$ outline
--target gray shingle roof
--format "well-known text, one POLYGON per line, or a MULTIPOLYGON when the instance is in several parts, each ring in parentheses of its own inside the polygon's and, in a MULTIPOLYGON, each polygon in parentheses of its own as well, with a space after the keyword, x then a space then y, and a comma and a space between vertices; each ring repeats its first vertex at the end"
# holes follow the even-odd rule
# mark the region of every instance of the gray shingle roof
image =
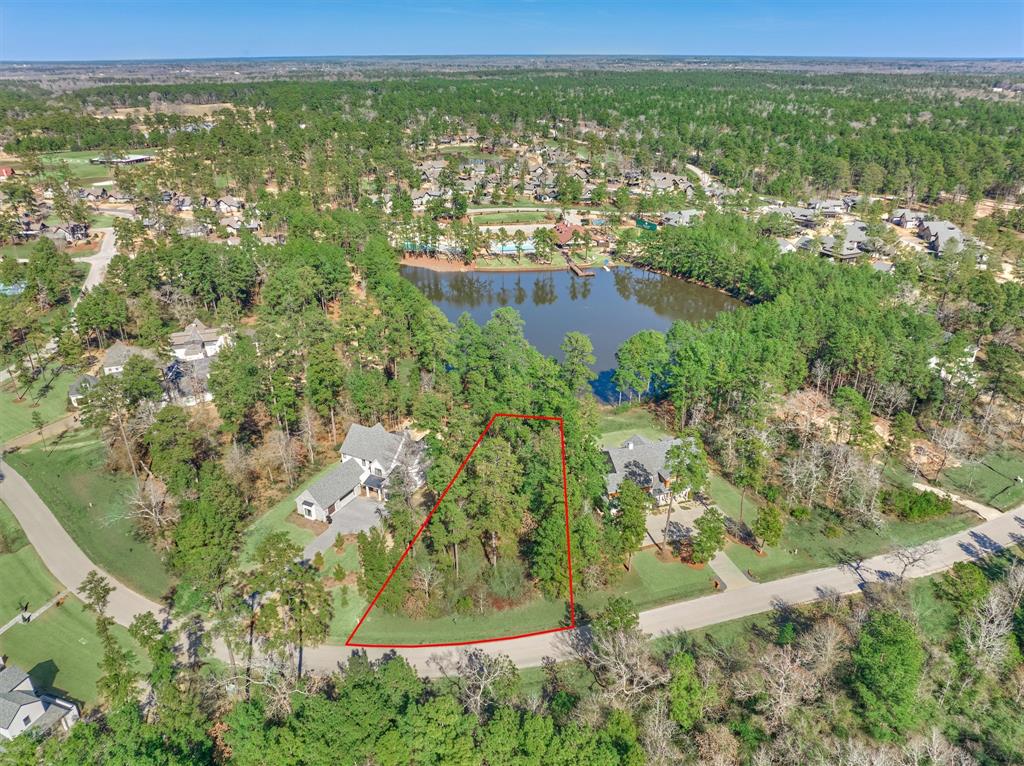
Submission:
POLYGON ((664 487, 665 476, 663 472, 667 453, 672 446, 682 442, 678 439, 664 439, 657 442, 652 442, 636 434, 625 441, 621 447, 607 449, 606 453, 611 463, 612 470, 606 475, 606 485, 608 492, 616 492, 621 482, 627 478, 633 479, 637 484, 658 490, 664 487))
POLYGON ((209 328, 198 319, 194 319, 183 331, 170 333, 170 343, 172 347, 185 346, 191 344, 201 344, 204 342, 215 342, 221 333, 220 328, 209 328))
POLYGON ((123 367, 126 362, 131 356, 138 355, 155 361, 157 358, 156 354, 150 350, 127 345, 119 341, 109 347, 105 353, 102 364, 104 368, 113 367, 123 367))
POLYGON ((309 486, 307 491, 321 508, 327 508, 353 490, 359 483, 363 470, 355 461, 344 461, 333 470, 309 486))
POLYGON ((18 712, 22 706, 38 701, 38 697, 26 692, 13 690, 28 678, 27 673, 15 666, 9 665, 0 669, 0 727, 9 728, 18 712))
POLYGON ((357 424, 352 424, 340 449, 340 454, 367 460, 377 460, 382 466, 389 467, 395 462, 405 436, 387 432, 381 424, 377 424, 370 428, 357 424))

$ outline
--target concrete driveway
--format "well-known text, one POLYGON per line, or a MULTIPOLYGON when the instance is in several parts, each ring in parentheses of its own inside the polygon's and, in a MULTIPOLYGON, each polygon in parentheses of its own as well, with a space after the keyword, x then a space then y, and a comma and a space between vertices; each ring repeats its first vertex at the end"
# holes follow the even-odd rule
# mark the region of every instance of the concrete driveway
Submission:
POLYGON ((380 516, 376 510, 383 505, 374 499, 366 497, 358 497, 334 513, 332 522, 325 531, 320 534, 305 547, 303 554, 306 559, 311 559, 319 552, 326 552, 333 544, 338 535, 347 535, 370 530, 380 522, 380 516))

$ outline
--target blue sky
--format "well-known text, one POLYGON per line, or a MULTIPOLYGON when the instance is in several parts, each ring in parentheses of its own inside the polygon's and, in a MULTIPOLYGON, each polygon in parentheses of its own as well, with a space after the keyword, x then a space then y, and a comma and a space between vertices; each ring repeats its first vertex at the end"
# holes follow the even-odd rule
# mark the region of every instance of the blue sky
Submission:
POLYGON ((359 0, 271 2, 228 0, 0 0, 0 61, 410 54, 583 54, 804 55, 940 57, 1024 57, 1024 0, 895 0, 886 3, 875 0, 690 0, 635 2, 600 0, 359 0))

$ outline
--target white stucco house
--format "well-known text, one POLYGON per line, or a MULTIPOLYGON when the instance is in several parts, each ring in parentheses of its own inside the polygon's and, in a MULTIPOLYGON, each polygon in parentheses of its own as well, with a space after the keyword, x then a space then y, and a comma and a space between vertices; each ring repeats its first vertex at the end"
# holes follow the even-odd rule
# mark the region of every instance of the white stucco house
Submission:
POLYGON ((209 328, 198 319, 194 319, 184 330, 170 334, 170 344, 172 352, 177 359, 184 361, 194 361, 201 358, 215 356, 228 342, 228 338, 221 328, 209 328))
POLYGON ((9 740, 30 729, 42 731, 49 730, 57 726, 67 731, 80 716, 76 703, 51 695, 37 692, 31 679, 26 672, 14 665, 6 664, 5 658, 0 658, 0 738, 9 740))
POLYGON ((386 483, 399 464, 405 467, 412 490, 423 484, 424 478, 420 463, 422 445, 414 440, 407 431, 391 433, 378 423, 372 427, 352 424, 340 449, 341 462, 331 471, 312 484, 296 497, 296 511, 305 518, 330 523, 333 514, 357 497, 369 497, 384 503, 387 498, 386 483))

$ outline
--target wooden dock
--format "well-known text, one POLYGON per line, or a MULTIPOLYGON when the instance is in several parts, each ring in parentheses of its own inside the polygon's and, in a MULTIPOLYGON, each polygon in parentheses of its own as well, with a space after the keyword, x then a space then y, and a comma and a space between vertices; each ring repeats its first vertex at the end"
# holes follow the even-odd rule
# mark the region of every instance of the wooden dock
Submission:
POLYGON ((591 277, 595 276, 595 271, 588 269, 583 269, 574 262, 569 259, 568 264, 569 270, 578 277, 591 277))

